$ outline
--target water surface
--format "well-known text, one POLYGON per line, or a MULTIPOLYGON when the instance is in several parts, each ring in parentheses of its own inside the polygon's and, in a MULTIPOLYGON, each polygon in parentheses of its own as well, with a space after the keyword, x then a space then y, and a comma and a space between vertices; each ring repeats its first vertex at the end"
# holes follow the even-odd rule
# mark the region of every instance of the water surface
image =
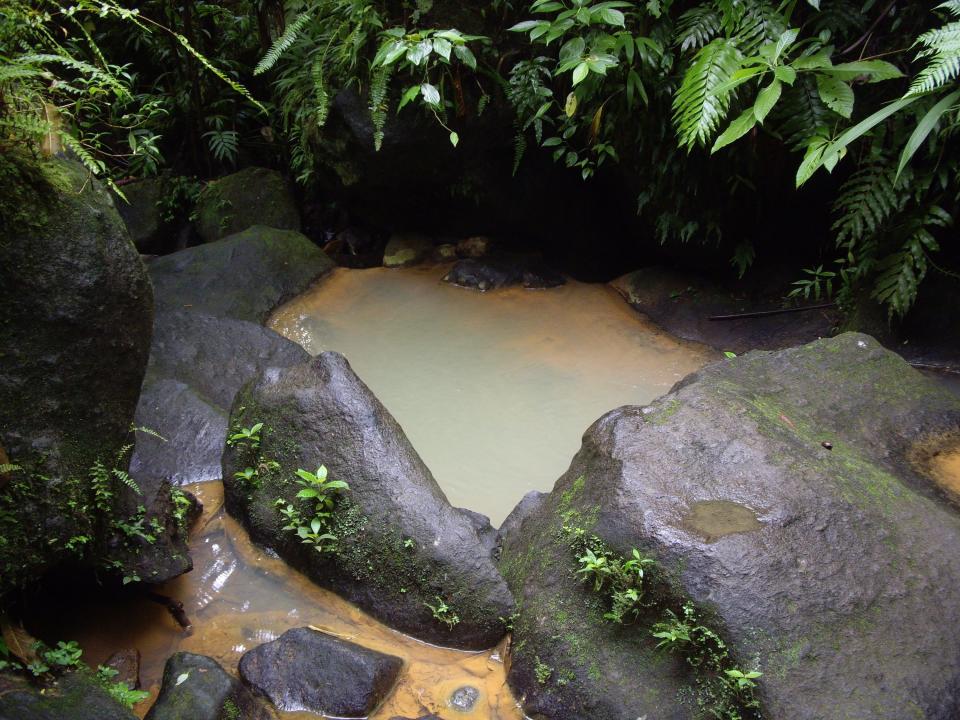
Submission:
POLYGON ((336 270, 316 287, 279 309, 267 324, 315 354, 330 349, 344 354, 358 374, 397 419, 453 504, 482 512, 497 526, 528 490, 549 490, 568 466, 586 429, 605 412, 626 404, 646 404, 666 392, 677 381, 712 358, 707 349, 680 341, 639 316, 610 287, 573 282, 551 290, 504 289, 483 294, 441 283, 446 267, 404 269, 336 270))

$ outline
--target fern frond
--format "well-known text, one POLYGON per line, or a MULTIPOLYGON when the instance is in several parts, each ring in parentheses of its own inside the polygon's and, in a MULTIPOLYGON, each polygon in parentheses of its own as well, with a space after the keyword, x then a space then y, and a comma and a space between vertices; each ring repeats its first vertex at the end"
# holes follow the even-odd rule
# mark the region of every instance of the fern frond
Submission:
POLYGON ((264 106, 252 96, 248 90, 242 85, 228 76, 221 70, 212 64, 203 54, 196 50, 185 36, 179 33, 174 33, 174 36, 187 52, 193 56, 208 71, 214 75, 254 105, 266 115, 269 114, 264 106))
POLYGON ((374 142, 375 150, 379 151, 382 145, 384 134, 383 130, 386 122, 388 111, 387 93, 393 65, 377 67, 371 78, 369 94, 369 108, 374 129, 374 142))
POLYGON ((783 14, 772 5, 764 0, 752 0, 743 4, 743 9, 732 35, 736 40, 741 51, 747 55, 752 55, 763 45, 776 40, 787 29, 783 14))
POLYGON ((100 69, 95 66, 66 54, 35 53, 18 56, 14 64, 29 66, 53 63, 62 65, 98 82, 110 87, 119 98, 128 97, 129 93, 126 87, 111 74, 100 69))
POLYGON ((880 231, 896 213, 902 211, 909 199, 909 193, 904 190, 909 187, 909 174, 905 173, 897 177, 895 164, 890 163, 879 163, 869 165, 857 171, 843 185, 833 207, 834 212, 839 216, 832 228, 836 235, 837 246, 849 248, 863 243, 866 239, 880 231))
POLYGON ((518 129, 514 137, 514 147, 513 168, 512 172, 515 177, 527 149, 527 142, 525 134, 522 129, 518 129))
POLYGON ((142 491, 136 481, 125 471, 114 467, 112 473, 115 478, 138 495, 142 495, 142 491))
POLYGON ((64 146, 71 150, 88 171, 95 175, 100 175, 105 172, 106 166, 104 161, 93 156, 92 154, 79 140, 69 133, 61 130, 58 134, 64 146))
POLYGON ((949 12, 955 16, 960 18, 960 0, 947 0, 947 2, 944 2, 937 7, 937 9, 943 9, 949 12))
POLYGON ((924 47, 916 53, 918 59, 929 58, 929 62, 912 82, 908 96, 926 93, 941 88, 960 76, 960 22, 952 22, 942 27, 926 32, 917 39, 917 44, 924 47))
POLYGON ((287 26, 283 34, 276 39, 254 69, 254 76, 259 75, 271 69, 285 52, 291 47, 311 18, 311 13, 306 12, 300 14, 291 24, 287 26))
POLYGON ((775 111, 775 119, 778 123, 777 130, 792 150, 802 150, 808 146, 811 139, 817 136, 827 136, 833 117, 832 111, 825 105, 818 90, 815 78, 810 73, 799 76, 794 86, 785 91, 775 111))
POLYGON ((738 68, 742 56, 735 41, 727 38, 717 38, 699 50, 685 74, 682 82, 674 97, 673 106, 674 123, 679 137, 679 143, 690 151, 697 143, 706 144, 728 113, 732 90, 717 92, 718 88, 729 83, 732 75, 738 68))
POLYGON ((702 48, 719 35, 722 30, 722 20, 718 11, 710 4, 703 4, 695 7, 685 12, 679 17, 674 38, 674 42, 679 45, 682 52, 692 49, 702 48))

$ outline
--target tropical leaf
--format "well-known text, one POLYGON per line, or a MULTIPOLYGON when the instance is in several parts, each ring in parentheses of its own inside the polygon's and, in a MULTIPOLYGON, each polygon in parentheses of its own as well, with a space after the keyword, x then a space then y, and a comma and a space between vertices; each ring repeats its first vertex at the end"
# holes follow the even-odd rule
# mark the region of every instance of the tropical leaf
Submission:
POLYGON ((719 88, 730 82, 732 76, 739 67, 742 55, 735 41, 727 38, 718 38, 699 50, 685 74, 680 87, 676 92, 673 103, 673 116, 680 144, 689 151, 697 144, 706 144, 712 137, 727 114, 730 105, 731 91, 717 92, 719 88))

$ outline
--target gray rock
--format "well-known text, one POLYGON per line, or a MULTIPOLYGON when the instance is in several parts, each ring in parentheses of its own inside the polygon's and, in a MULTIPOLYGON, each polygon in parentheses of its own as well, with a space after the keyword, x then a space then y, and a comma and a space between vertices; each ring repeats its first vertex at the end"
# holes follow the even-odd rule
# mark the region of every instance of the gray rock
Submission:
POLYGON ((307 238, 298 232, 274 229, 264 226, 253 227, 219 241, 191 248, 154 260, 149 267, 158 309, 189 309, 216 316, 263 323, 275 307, 302 292, 334 267, 333 262, 307 238))
POLYGON ((289 184, 279 172, 265 168, 251 167, 208 183, 200 194, 196 209, 196 230, 204 242, 212 242, 245 230, 257 224, 283 230, 299 231, 301 227, 300 216, 289 184))
POLYGON ((393 234, 389 239, 384 252, 383 265, 387 267, 406 267, 418 264, 430 258, 433 251, 433 241, 429 237, 414 233, 393 234))
POLYGON ((165 665, 161 690, 156 702, 144 720, 275 720, 275 714, 270 709, 236 678, 230 675, 214 660, 205 656, 181 652, 170 657, 165 665))
POLYGON ((775 353, 756 352, 709 366, 692 375, 648 408, 624 407, 602 416, 586 433, 582 448, 552 492, 513 524, 504 538, 502 568, 518 601, 510 682, 529 714, 551 719, 588 716, 592 720, 696 717, 696 705, 678 699, 696 697, 695 679, 678 659, 655 651, 650 625, 689 598, 722 634, 741 668, 760 668, 759 695, 766 718, 896 720, 911 717, 944 720, 960 716, 960 519, 947 498, 910 460, 913 444, 922 439, 928 448, 960 424, 960 402, 867 336, 848 334, 775 353), (568 543, 574 528, 597 537, 623 556, 637 548, 658 560, 655 608, 631 626, 603 622, 604 600, 573 578, 577 565, 568 543))
POLYGON ((759 304, 754 299, 735 296, 698 278, 658 267, 650 267, 630 273, 615 280, 611 284, 631 306, 677 337, 711 346, 721 351, 730 351, 740 354, 754 349, 771 350, 794 346, 832 335, 839 316, 836 311, 822 310, 722 321, 710 321, 709 317, 780 308, 780 296, 767 303, 759 304))
POLYGON ((136 647, 116 652, 107 659, 104 666, 117 671, 117 675, 113 677, 112 682, 124 682, 130 690, 140 689, 140 674, 141 656, 136 647))
POLYGON ((489 237, 483 236, 473 236, 459 241, 456 246, 456 253, 459 257, 475 259, 483 257, 489 254, 493 247, 493 242, 489 237))
POLYGON ((40 689, 26 683, 22 678, 11 675, 0 675, 0 720, 136 720, 137 716, 114 700, 89 673, 69 673, 41 693, 40 689))
POLYGON ((284 367, 305 362, 310 357, 301 347, 268 329, 250 322, 215 317, 192 311, 167 311, 157 313, 148 371, 136 413, 136 423, 160 433, 162 440, 147 434, 139 434, 131 462, 131 472, 137 480, 165 479, 176 485, 220 479, 220 460, 226 436, 229 409, 238 389, 253 376, 268 367, 284 367))
POLYGON ((462 287, 479 290, 483 292, 509 286, 520 285, 530 289, 543 289, 563 285, 566 280, 562 274, 551 269, 537 258, 518 255, 502 255, 480 259, 467 259, 457 262, 444 278, 446 282, 462 287))
POLYGON ((258 693, 267 697, 278 709, 291 712, 304 711, 340 718, 365 718, 375 710, 393 687, 403 666, 403 661, 399 658, 374 651, 309 628, 298 628, 287 631, 277 639, 245 653, 240 661, 239 671, 244 680, 258 693))
MULTIPOLYGON (((23 185, 30 191, 31 214, 0 233, 0 318, 5 344, 0 356, 0 448, 9 461, 22 468, 2 479, 10 484, 0 498, 0 556, 0 596, 13 584, 27 584, 58 563, 77 562, 80 554, 99 567, 115 560, 127 572, 140 548, 128 538, 119 537, 108 520, 123 519, 140 504, 134 492, 114 480, 108 515, 92 506, 90 474, 95 462, 124 471, 130 458, 121 450, 130 439, 130 427, 144 374, 152 330, 153 302, 149 278, 107 191, 77 163, 56 160, 38 164, 22 160, 23 185), (86 553, 71 551, 71 538, 88 537, 86 553)), ((181 539, 168 546, 158 542, 152 553, 185 550, 181 539)), ((12 154, 1 162, 17 164, 12 154)), ((160 522, 170 523, 170 516, 160 516, 160 522)))
POLYGON ((390 625, 430 642, 475 649, 493 647, 505 632, 502 620, 512 614, 513 600, 476 531, 473 517, 452 507, 395 420, 354 373, 343 356, 327 352, 300 366, 263 373, 237 395, 230 421, 245 427, 264 422, 260 455, 280 463, 280 471, 266 473, 259 488, 251 488, 232 477, 250 461, 236 448, 227 448, 223 461, 227 510, 246 525, 255 541, 271 547, 317 582, 331 588, 390 625), (284 529, 276 504, 278 497, 294 503, 298 487, 291 479, 299 468, 314 470, 323 463, 333 478, 347 481, 351 489, 340 497, 331 530, 339 539, 337 552, 321 554, 284 529), (427 604, 438 606, 440 597, 452 610, 437 617, 427 604))
POLYGON ((480 696, 480 690, 471 686, 463 686, 454 691, 449 700, 449 704, 455 711, 467 713, 471 712, 480 696))
POLYGON ((115 204, 134 244, 141 253, 153 253, 159 251, 163 244, 165 227, 158 204, 164 196, 164 180, 158 176, 126 184, 121 188, 125 198, 115 197, 115 204))

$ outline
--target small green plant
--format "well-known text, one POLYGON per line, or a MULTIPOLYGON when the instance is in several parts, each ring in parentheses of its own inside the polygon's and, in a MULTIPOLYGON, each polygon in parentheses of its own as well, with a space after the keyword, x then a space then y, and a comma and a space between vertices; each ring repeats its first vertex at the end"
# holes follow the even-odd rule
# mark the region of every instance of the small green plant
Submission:
POLYGON ((595 592, 603 592, 609 597, 611 609, 603 616, 607 619, 622 624, 636 620, 645 606, 644 597, 644 580, 646 571, 654 565, 654 560, 640 554, 637 549, 633 549, 630 558, 626 559, 606 549, 600 540, 592 537, 588 542, 594 547, 587 546, 578 560, 580 564, 577 574, 582 576, 583 582, 589 582, 595 592))
POLYGON ((79 645, 76 641, 58 641, 56 648, 43 650, 41 654, 42 659, 47 663, 60 669, 78 668, 81 664, 81 657, 83 652, 79 645))
MULTIPOLYGON (((156 535, 148 531, 146 527, 148 523, 146 516, 146 507, 139 504, 136 514, 126 519, 116 519, 113 524, 114 528, 122 533, 128 540, 141 540, 150 544, 156 542, 156 535)), ((156 528, 153 524, 157 522, 154 517, 150 523, 151 529, 156 532, 156 528)))
POLYGON ((442 597, 436 595, 437 605, 424 603, 431 611, 434 619, 446 625, 451 630, 460 622, 460 618, 446 602, 442 597))
POLYGON ((280 498, 274 502, 286 523, 282 530, 295 533, 300 539, 302 543, 314 546, 317 551, 323 553, 335 549, 338 538, 330 531, 338 493, 349 489, 349 485, 344 481, 328 479, 328 469, 321 465, 314 474, 301 468, 297 470, 297 483, 301 488, 296 495, 296 499, 308 505, 310 511, 305 513, 301 508, 280 498))
POLYGON ((171 487, 170 493, 171 501, 173 505, 173 516, 179 528, 184 529, 187 517, 193 504, 187 495, 178 487, 171 487))
POLYGON ((554 671, 552 667, 542 662, 538 655, 535 659, 534 673, 538 684, 544 685, 548 682, 554 671))
POLYGON ((260 433, 263 428, 263 422, 255 424, 248 428, 237 428, 234 433, 229 436, 227 440, 228 445, 241 449, 248 448, 252 450, 256 450, 260 448, 261 438, 260 433))
POLYGON ((131 708, 149 697, 149 693, 145 691, 130 689, 126 682, 121 681, 117 682, 113 679, 119 674, 116 669, 107 667, 100 665, 97 669, 95 676, 100 685, 118 702, 128 708, 131 708))

